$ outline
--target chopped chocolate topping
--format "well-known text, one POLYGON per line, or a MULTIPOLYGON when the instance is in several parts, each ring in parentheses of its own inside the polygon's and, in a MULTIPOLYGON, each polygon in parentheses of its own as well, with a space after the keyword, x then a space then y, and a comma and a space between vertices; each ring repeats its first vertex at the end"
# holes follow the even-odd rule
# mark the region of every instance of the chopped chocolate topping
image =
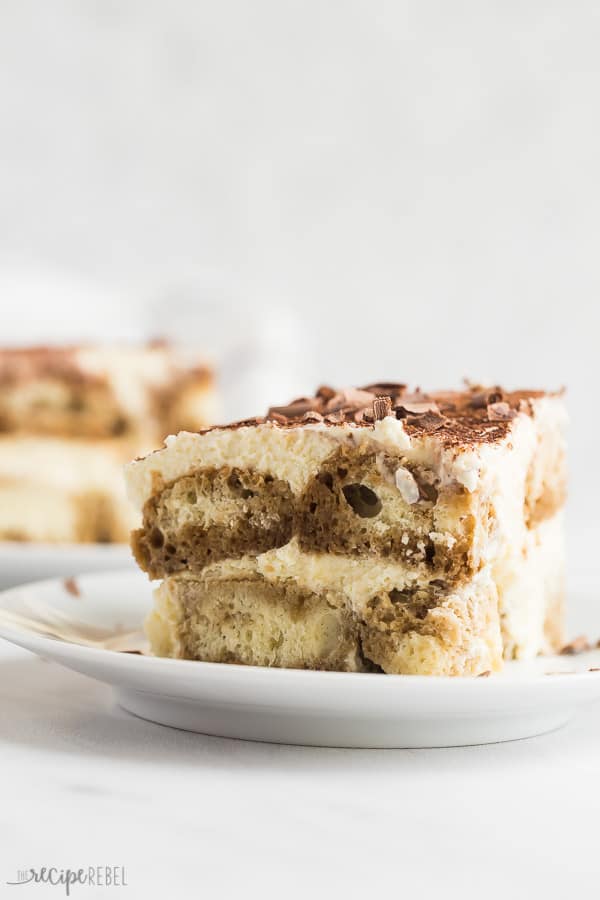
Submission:
POLYGON ((336 390, 327 385, 323 385, 318 388, 316 394, 316 398, 326 402, 332 399, 336 394, 336 390))
POLYGON ((325 408, 325 413, 331 413, 343 410, 353 410, 371 405, 373 401, 373 395, 369 392, 364 391, 352 388, 348 388, 335 393, 327 402, 325 408))
POLYGON ((490 421, 499 421, 515 418, 516 412, 512 410, 507 402, 500 401, 487 404, 487 414, 490 421))
POLYGON ((485 409, 488 405, 497 403, 503 400, 503 391, 499 386, 492 389, 486 388, 482 388, 478 384, 470 387, 471 396, 468 405, 471 409, 485 409))
POLYGON ((447 420, 446 418, 438 413, 428 413, 414 414, 409 414, 406 418, 406 424, 416 426, 426 433, 430 433, 438 430, 442 428, 447 420))
POLYGON ((404 414, 398 418, 402 417, 403 418, 409 415, 423 415, 427 413, 434 413, 439 414, 440 410, 436 402, 430 401, 424 401, 410 402, 406 401, 396 408, 402 410, 404 414))
POLYGON ((375 420, 380 420, 385 418, 391 414, 392 410, 392 401, 390 396, 377 396, 373 403, 373 414, 375 420))
POLYGON ((475 443, 492 443, 504 438, 512 426, 512 420, 519 414, 532 415, 533 401, 546 395, 544 391, 523 391, 505 392, 499 387, 486 388, 480 385, 469 385, 467 390, 426 393, 420 390, 409 392, 405 384, 398 382, 379 382, 359 388, 336 389, 327 385, 320 386, 313 398, 300 397, 288 404, 270 407, 266 418, 256 417, 227 425, 212 427, 229 429, 265 424, 285 428, 316 424, 328 426, 350 425, 360 427, 371 427, 378 421, 392 414, 402 421, 407 434, 412 437, 436 433, 446 447, 461 447, 475 443))
POLYGON ((289 418, 286 414, 278 412, 273 409, 270 409, 267 418, 272 421, 285 425, 289 422, 289 418))
POLYGON ((276 414, 287 418, 293 418, 302 416, 309 412, 315 412, 315 401, 311 398, 300 398, 293 401, 289 404, 285 406, 271 407, 268 412, 268 418, 273 418, 276 414))
POLYGON ((390 396, 392 399, 392 405, 397 404, 407 391, 407 385, 402 383, 392 382, 380 382, 361 387, 359 390, 382 396, 390 396))

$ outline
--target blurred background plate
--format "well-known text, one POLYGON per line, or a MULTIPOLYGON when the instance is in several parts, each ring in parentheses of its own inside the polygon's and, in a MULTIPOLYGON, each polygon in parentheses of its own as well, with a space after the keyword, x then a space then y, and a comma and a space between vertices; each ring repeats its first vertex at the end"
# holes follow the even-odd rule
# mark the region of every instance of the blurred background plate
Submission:
POLYGON ((33 581, 52 576, 69 576, 77 573, 111 569, 133 569, 135 565, 130 548, 127 544, 49 544, 0 541, 0 588, 7 588, 20 583, 33 581))

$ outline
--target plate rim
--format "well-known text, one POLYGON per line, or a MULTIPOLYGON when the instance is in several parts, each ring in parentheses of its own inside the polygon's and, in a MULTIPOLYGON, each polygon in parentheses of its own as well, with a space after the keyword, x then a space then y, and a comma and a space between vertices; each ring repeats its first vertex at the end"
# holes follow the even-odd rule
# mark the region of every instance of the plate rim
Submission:
MULTIPOLYGON (((38 554, 82 555, 92 552, 97 552, 103 555, 118 554, 128 555, 133 558, 130 543, 120 542, 53 542, 0 540, 0 556, 7 555, 17 555, 24 556, 38 554)), ((33 582, 27 582, 17 587, 24 586, 33 582)))

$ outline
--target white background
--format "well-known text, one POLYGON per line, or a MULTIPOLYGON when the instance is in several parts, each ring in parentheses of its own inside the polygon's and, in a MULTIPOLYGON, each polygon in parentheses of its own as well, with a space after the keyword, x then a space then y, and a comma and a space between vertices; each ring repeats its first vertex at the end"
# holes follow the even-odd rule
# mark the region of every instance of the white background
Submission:
MULTIPOLYGON (((600 132, 600 8, 596 2, 366 2, 245 2, 8 0, 0 6, 0 296, 2 337, 17 340, 86 336, 127 336, 163 325, 189 331, 181 305, 160 309, 176 295, 197 303, 197 340, 218 354, 214 303, 232 329, 267 333, 279 390, 289 380, 303 393, 323 381, 407 380, 427 387, 456 386, 464 375, 512 386, 568 386, 572 419, 571 567, 598 573, 599 342, 600 132)), ((438 819, 433 786, 425 809, 410 788, 410 772, 428 770, 430 756, 323 756, 321 762, 305 762, 297 752, 267 754, 258 764, 254 752, 164 738, 153 755, 151 734, 127 731, 125 751, 99 727, 74 744, 82 751, 81 783, 95 784, 89 768, 93 753, 125 756, 136 773, 129 789, 145 822, 154 815, 147 799, 173 789, 173 808, 193 802, 197 824, 209 830, 203 792, 195 794, 173 772, 220 767, 229 814, 217 823, 226 843, 241 814, 252 846, 279 872, 282 858, 273 822, 302 799, 295 824, 312 838, 297 845, 299 880, 310 870, 311 853, 325 853, 328 838, 309 811, 314 766, 331 776, 332 826, 348 829, 346 843, 362 867, 361 845, 377 869, 378 854, 398 853, 398 897, 407 853, 420 860, 415 846, 390 839, 397 822, 417 821, 422 843, 436 820, 451 830, 455 807, 444 793, 438 819), (261 806, 261 783, 298 772, 260 821, 265 841, 252 829, 253 809, 261 806), (399 792, 387 803, 387 780, 377 782, 379 816, 367 800, 377 770, 387 773, 399 792), (243 772, 257 776, 253 788, 234 789, 243 772), (342 777, 349 797, 342 804, 332 793, 342 777), (147 740, 139 767, 135 764, 138 742, 147 740), (374 839, 384 820, 385 839, 374 839), (160 761, 171 779, 163 783, 160 761)), ((591 767, 590 735, 586 730, 576 758, 567 738, 499 753, 492 784, 486 780, 487 750, 476 751, 457 779, 459 751, 431 756, 432 785, 448 783, 482 799, 490 869, 503 860, 488 848, 497 840, 491 809, 503 804, 503 834, 516 827, 522 841, 518 866, 540 865, 569 836, 569 824, 536 815, 530 833, 508 810, 545 810, 549 798, 568 793, 570 764, 591 767), (541 757, 548 777, 538 783, 532 773, 541 757), (560 791, 549 775, 561 769, 560 791)), ((96 826, 73 798, 87 796, 74 780, 67 809, 103 848, 113 786, 90 798, 96 826)), ((48 833, 71 835, 77 821, 61 821, 62 776, 47 761, 39 796, 52 804, 42 821, 48 833)), ((585 870, 583 837, 562 867, 554 856, 555 885, 585 870)), ((214 858, 226 868, 255 865, 256 855, 235 856, 243 836, 234 830, 230 857, 221 846, 214 858)), ((71 760, 51 721, 30 737, 71 760)), ((480 810, 466 802, 470 823, 451 838, 472 842, 480 810)), ((40 816, 26 793, 21 834, 26 851, 29 816, 40 816)), ((423 858, 425 897, 436 860, 423 858)), ((188 826, 181 818, 169 841, 181 841, 188 826)), ((133 817, 133 832, 113 834, 126 846, 138 827, 133 817)), ((468 860, 457 843, 457 856, 468 878, 468 860)), ((155 808, 162 824, 170 813, 169 804, 155 808)), ((160 868, 159 848, 149 843, 154 866, 160 868)), ((27 765, 36 771, 35 751, 27 750, 27 765)), ((12 740, 19 757, 25 731, 12 740)), ((576 815, 569 800, 562 813, 576 815)))
MULTIPOLYGON (((59 330, 53 297, 69 298, 72 335, 86 316, 95 323, 105 307, 104 332, 129 333, 140 321, 137 302, 155 304, 175 291, 219 302, 235 327, 239 307, 259 321, 284 309, 297 324, 296 352, 306 362, 295 382, 304 393, 323 380, 349 383, 394 378, 432 387, 458 384, 464 375, 512 385, 569 386, 572 415, 573 502, 591 517, 600 500, 594 469, 598 454, 599 325, 600 149, 600 10, 595 2, 292 2, 224 0, 220 2, 13 2, 3 3, 0 35, 0 294, 5 331, 22 309, 14 277, 33 281, 37 307, 27 306, 25 337, 59 330)), ((211 334, 199 321, 198 337, 210 352, 211 334)))

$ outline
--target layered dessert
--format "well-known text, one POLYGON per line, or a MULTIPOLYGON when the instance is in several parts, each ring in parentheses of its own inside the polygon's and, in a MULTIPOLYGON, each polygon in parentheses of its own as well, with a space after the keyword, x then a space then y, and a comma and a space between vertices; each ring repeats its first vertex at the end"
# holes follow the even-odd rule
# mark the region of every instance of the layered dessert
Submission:
POLYGON ((166 344, 158 342, 142 346, 104 346, 17 348, 0 350, 0 540, 67 542, 101 542, 126 541, 137 520, 127 500, 123 486, 122 465, 135 454, 148 451, 174 430, 202 428, 213 420, 214 389, 211 369, 166 344))
POLYGON ((411 393, 404 384, 386 383, 345 390, 322 387, 315 396, 270 409, 266 417, 169 437, 164 448, 130 464, 127 470, 128 493, 143 515, 143 525, 133 533, 133 550, 142 569, 160 582, 146 627, 153 653, 160 656, 264 666, 436 675, 480 675, 500 669, 503 659, 524 658, 558 649, 563 641, 564 567, 562 511, 566 487, 564 429, 566 416, 562 394, 470 386, 462 392, 411 393))

